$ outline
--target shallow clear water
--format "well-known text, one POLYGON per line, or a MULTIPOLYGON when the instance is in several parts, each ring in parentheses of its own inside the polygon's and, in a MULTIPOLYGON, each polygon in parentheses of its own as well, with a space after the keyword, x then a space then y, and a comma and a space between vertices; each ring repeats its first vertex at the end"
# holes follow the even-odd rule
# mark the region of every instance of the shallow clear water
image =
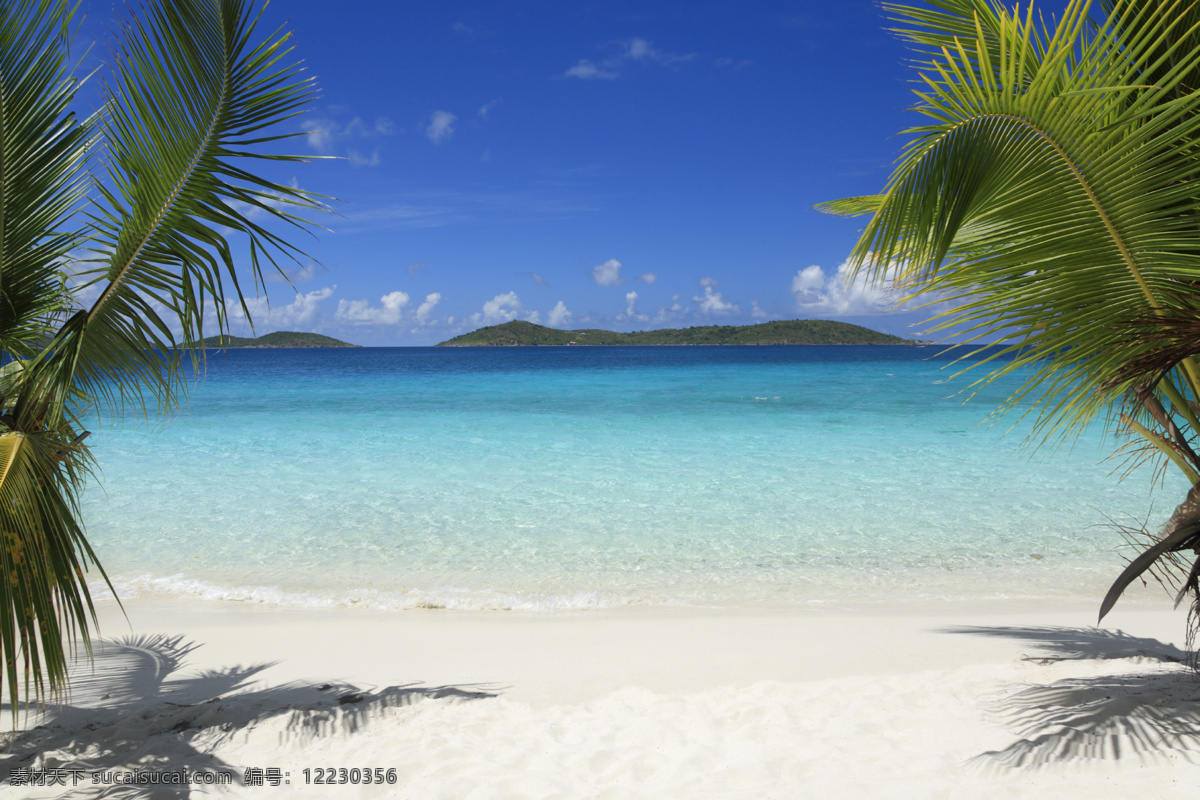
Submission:
MULTIPOLYGON (((119 428, 99 428, 93 439, 102 483, 85 494, 84 513, 89 534, 121 597, 166 594, 298 604, 556 609, 651 603, 770 605, 979 597, 1100 597, 1123 562, 1108 519, 1145 519, 1151 505, 1149 472, 1119 482, 1099 424, 1069 450, 1034 455, 1020 447, 1024 430, 980 424, 1017 381, 986 387, 968 404, 958 392, 968 386, 933 348, 884 347, 588 348, 245 350, 210 357, 205 378, 192 389, 189 412, 161 425, 128 420, 119 428)), ((1170 475, 1151 520, 1163 519, 1187 486, 1170 475)))

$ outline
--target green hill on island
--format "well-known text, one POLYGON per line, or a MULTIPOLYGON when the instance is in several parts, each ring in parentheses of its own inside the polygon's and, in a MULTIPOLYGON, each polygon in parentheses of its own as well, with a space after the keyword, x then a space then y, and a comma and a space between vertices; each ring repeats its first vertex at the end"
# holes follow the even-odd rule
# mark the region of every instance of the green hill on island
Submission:
POLYGON ((255 338, 247 338, 231 336, 213 336, 202 339, 202 346, 206 349, 264 348, 313 348, 336 347, 360 347, 321 334, 286 331, 278 331, 255 338))
POLYGON ((624 333, 595 329, 564 331, 522 321, 512 321, 500 325, 485 327, 443 342, 436 346, 536 346, 595 345, 917 345, 925 342, 898 337, 848 323, 823 320, 793 320, 770 322, 746 326, 709 326, 624 333))

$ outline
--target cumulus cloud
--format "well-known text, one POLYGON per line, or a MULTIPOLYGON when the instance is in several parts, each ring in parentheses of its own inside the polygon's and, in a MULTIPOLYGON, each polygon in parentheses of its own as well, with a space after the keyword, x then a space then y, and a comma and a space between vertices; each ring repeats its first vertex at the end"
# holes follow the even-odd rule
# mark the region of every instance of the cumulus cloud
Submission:
POLYGON ((450 112, 442 110, 432 112, 430 124, 426 127, 426 136, 435 144, 440 143, 443 139, 448 138, 454 133, 454 124, 457 119, 456 115, 450 112))
POLYGON ((850 270, 848 262, 842 262, 834 275, 827 276, 822 268, 814 265, 797 271, 791 283, 797 310, 806 313, 821 312, 845 315, 862 315, 882 313, 894 308, 896 298, 888 288, 870 284, 863 275, 850 280, 850 270))
POLYGON ((795 295, 802 295, 808 293, 818 293, 825 287, 825 275, 823 270, 820 266, 812 265, 797 272, 792 281, 792 290, 795 295))
MULTIPOLYGON (((312 322, 317 316, 321 302, 332 296, 337 285, 316 290, 303 294, 297 293, 291 303, 286 305, 271 305, 267 297, 247 298, 246 303, 252 319, 256 324, 267 324, 277 329, 306 325, 312 322)), ((246 320, 246 314, 237 300, 229 300, 227 306, 230 318, 234 320, 246 320)))
POLYGON ((424 301, 418 308, 416 312, 416 319, 421 324, 426 324, 434 309, 442 299, 442 294, 435 292, 427 295, 424 301))
POLYGON ((635 281, 649 285, 653 285, 657 279, 657 275, 649 271, 638 276, 635 281))
POLYGON ((394 291, 380 297, 381 306, 373 306, 366 300, 340 300, 334 317, 340 321, 352 324, 395 324, 400 321, 402 311, 410 301, 409 295, 401 291, 394 291))
POLYGON ((592 278, 597 285, 604 286, 613 286, 620 285, 623 281, 620 272, 622 264, 615 259, 610 259, 600 264, 593 266, 591 270, 592 278))
POLYGON ((482 311, 472 315, 471 320, 474 324, 484 323, 491 324, 497 324, 514 320, 521 309, 521 304, 518 296, 514 290, 497 296, 483 304, 482 311))
POLYGON ((701 312, 712 315, 721 315, 741 311, 737 305, 725 299, 721 293, 714 289, 719 283, 710 277, 699 280, 699 285, 704 288, 704 296, 694 296, 692 300, 698 303, 701 312))
POLYGON ((771 315, 766 311, 760 307, 757 301, 752 301, 751 317, 755 319, 769 319, 771 315))
POLYGON ((563 301, 559 300, 547 315, 547 324, 552 327, 562 327, 570 323, 572 318, 572 312, 568 310, 563 301))
POLYGON ((526 321, 535 324, 539 324, 540 320, 540 314, 537 310, 533 310, 528 313, 526 317, 526 321))
POLYGON ((638 294, 634 291, 630 291, 625 294, 626 304, 626 308, 624 314, 625 318, 636 320, 648 320, 648 316, 637 313, 636 308, 636 303, 638 299, 638 294))

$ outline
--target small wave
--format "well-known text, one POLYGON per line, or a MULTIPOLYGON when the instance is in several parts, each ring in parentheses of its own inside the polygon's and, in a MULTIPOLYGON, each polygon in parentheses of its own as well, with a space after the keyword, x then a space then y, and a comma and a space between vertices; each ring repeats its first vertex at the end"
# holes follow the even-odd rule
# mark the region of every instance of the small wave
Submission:
MULTIPOLYGON (((1081 587, 1024 586, 1016 578, 1008 585, 982 585, 976 580, 914 585, 906 581, 879 586, 835 580, 821 581, 819 588, 794 586, 795 592, 746 592, 723 594, 705 590, 625 593, 584 590, 559 592, 515 592, 457 587, 388 591, 371 589, 302 591, 269 586, 229 586, 177 575, 155 576, 145 575, 113 579, 113 585, 120 600, 151 599, 193 600, 287 608, 322 609, 360 609, 369 611, 428 610, 546 613, 591 611, 648 606, 686 608, 883 608, 925 603, 1030 600, 1092 601, 1095 597, 1081 587)), ((97 600, 113 598, 106 588, 96 586, 94 596, 97 600)), ((1140 602, 1144 599, 1137 592, 1125 602, 1140 602)))
MULTIPOLYGON (((451 587, 390 592, 366 589, 349 591, 295 591, 263 586, 224 586, 179 575, 161 577, 146 575, 112 581, 117 596, 124 600, 148 598, 186 598, 210 601, 236 602, 274 606, 312 608, 357 608, 383 610, 428 609, 547 612, 603 609, 645 604, 691 605, 681 600, 664 598, 640 598, 606 594, 596 591, 579 591, 561 594, 539 593, 507 593, 495 590, 481 590, 451 587)), ((96 599, 112 599, 113 595, 106 587, 95 590, 96 599)))

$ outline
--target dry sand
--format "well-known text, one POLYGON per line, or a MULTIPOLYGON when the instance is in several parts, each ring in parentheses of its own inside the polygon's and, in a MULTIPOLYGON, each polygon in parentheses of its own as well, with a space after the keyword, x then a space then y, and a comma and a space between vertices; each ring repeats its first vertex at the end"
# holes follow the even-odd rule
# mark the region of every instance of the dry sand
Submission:
POLYGON ((80 666, 69 701, 3 738, 0 783, 27 774, 65 779, 68 786, 4 786, 4 798, 107 796, 115 787, 91 783, 94 774, 143 770, 143 776, 224 771, 236 776, 232 786, 136 787, 137 797, 663 798, 912 798, 1192 797, 1200 787, 1200 683, 1179 662, 1184 616, 1161 602, 1120 608, 1097 630, 1092 605, 958 604, 833 611, 649 609, 534 615, 445 611, 298 610, 224 603, 135 601, 127 604, 128 624, 111 602, 102 607, 102 634, 94 668, 80 666), (394 784, 366 785, 353 769, 393 771, 394 784), (344 768, 350 784, 313 785, 319 770, 344 768), (246 785, 247 768, 261 768, 264 785, 246 785))

